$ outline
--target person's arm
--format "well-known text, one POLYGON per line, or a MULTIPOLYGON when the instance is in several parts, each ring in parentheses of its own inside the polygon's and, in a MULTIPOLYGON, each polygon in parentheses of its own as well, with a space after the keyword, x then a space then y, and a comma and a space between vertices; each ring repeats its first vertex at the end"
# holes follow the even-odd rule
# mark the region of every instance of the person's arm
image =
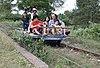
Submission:
POLYGON ((51 24, 51 19, 48 24, 49 28, 51 24))
POLYGON ((31 21, 33 18, 33 13, 31 13, 31 21))
POLYGON ((22 21, 24 21, 24 17, 22 15, 22 21))
POLYGON ((63 22, 62 21, 61 27, 64 28, 65 27, 65 23, 63 22))
POLYGON ((47 22, 43 22, 44 25, 48 25, 47 22))
POLYGON ((31 28, 34 28, 38 26, 39 25, 31 25, 31 28))
POLYGON ((30 28, 33 28, 38 26, 32 22, 30 22, 30 28))
POLYGON ((37 26, 39 27, 42 27, 44 24, 41 20, 37 26))
POLYGON ((66 30, 67 29, 62 29, 65 27, 65 23, 63 22, 61 22, 62 32, 63 35, 67 35, 65 34, 66 30))

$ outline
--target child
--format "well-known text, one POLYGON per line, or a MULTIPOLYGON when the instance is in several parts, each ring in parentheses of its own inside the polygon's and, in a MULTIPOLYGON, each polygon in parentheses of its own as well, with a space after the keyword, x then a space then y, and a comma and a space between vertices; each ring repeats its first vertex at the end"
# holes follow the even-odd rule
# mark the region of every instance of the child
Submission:
POLYGON ((57 25, 59 24, 59 20, 55 20, 55 24, 54 24, 51 26, 55 28, 52 29, 52 33, 54 34, 61 35, 62 31, 61 33, 61 26, 57 25))
POLYGON ((28 30, 29 20, 29 16, 28 18, 27 12, 24 12, 22 16, 22 23, 24 31, 27 30, 28 30))

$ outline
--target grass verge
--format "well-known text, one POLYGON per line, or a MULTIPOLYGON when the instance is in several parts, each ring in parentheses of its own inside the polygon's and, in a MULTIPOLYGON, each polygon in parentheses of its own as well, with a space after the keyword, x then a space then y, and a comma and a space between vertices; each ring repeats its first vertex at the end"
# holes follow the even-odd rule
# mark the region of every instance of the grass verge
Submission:
POLYGON ((1 30, 0 32, 0 68, 34 68, 34 66, 30 63, 23 57, 21 56, 19 52, 17 52, 15 48, 14 49, 13 45, 16 45, 12 42, 11 41, 9 38, 10 37, 7 37, 4 33, 3 34, 1 30), (8 40, 9 40, 9 41, 8 42, 8 40))

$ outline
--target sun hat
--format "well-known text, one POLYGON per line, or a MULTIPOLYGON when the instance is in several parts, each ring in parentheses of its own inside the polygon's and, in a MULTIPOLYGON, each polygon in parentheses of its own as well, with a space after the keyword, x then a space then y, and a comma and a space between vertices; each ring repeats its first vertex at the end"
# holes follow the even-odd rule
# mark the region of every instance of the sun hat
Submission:
POLYGON ((37 9, 35 8, 31 9, 34 11, 37 11, 37 9))

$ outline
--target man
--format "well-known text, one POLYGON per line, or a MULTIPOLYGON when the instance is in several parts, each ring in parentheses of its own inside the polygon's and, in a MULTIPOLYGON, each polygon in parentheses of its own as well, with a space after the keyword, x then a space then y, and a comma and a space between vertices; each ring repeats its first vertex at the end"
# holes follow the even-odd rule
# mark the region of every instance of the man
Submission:
POLYGON ((33 16, 33 21, 31 22, 31 26, 30 26, 32 30, 32 32, 33 32, 38 35, 41 35, 40 31, 39 33, 41 27, 43 26, 43 22, 39 20, 39 19, 38 15, 34 15, 36 16, 33 16))

